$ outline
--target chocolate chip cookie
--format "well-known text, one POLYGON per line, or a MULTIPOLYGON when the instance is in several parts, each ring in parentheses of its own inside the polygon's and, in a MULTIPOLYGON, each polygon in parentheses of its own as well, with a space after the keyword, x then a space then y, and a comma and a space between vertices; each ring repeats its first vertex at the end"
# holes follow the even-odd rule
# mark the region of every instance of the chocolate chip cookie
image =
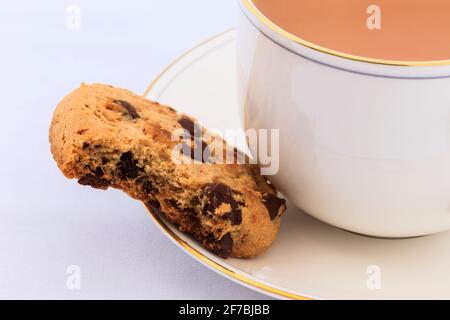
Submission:
MULTIPOLYGON (((218 152, 209 152, 211 137, 200 140, 194 136, 198 124, 189 116, 177 113, 174 109, 145 99, 126 90, 100 84, 87 85, 83 84, 60 102, 55 111, 49 134, 52 153, 60 169, 67 178, 76 178, 80 184, 100 189, 116 188, 145 203, 150 209, 161 213, 182 231, 188 233, 213 252, 223 257, 252 257, 258 255, 271 245, 279 229, 281 214, 286 210, 285 201, 277 196, 277 191, 260 173, 256 165, 232 163, 223 164, 213 161, 218 152), (174 132, 184 132, 183 143, 174 139, 174 132), (190 155, 180 152, 181 148, 193 151, 190 155), (179 161, 188 159, 192 161, 179 161)), ((242 154, 234 150, 235 160, 242 154)), ((208 133, 206 129, 200 127, 201 133, 208 133)))

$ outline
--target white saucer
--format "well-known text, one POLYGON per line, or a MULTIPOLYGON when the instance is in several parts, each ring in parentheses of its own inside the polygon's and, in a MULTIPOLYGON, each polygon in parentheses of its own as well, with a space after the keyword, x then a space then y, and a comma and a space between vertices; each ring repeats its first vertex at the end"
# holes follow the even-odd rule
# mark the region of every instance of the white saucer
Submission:
MULTIPOLYGON (((264 254, 252 260, 221 259, 205 250, 189 237, 179 232, 162 218, 152 214, 161 230, 181 248, 198 261, 228 278, 261 292, 276 297, 300 299, 305 298, 340 299, 391 299, 395 298, 420 299, 450 299, 450 232, 414 239, 393 240, 369 238, 340 230, 320 222, 296 209, 291 205, 283 220, 279 237, 271 248, 264 254)), ((150 98, 175 107, 198 118, 206 126, 212 128, 241 128, 237 99, 237 83, 235 53, 235 31, 228 31, 207 41, 191 50, 171 64, 152 84, 145 94, 150 98)))

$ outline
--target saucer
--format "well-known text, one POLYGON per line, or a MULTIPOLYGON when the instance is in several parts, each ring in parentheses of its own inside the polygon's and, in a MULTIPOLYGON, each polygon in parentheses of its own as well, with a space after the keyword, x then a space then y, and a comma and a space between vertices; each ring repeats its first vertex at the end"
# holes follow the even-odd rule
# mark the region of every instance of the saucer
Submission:
MULTIPOLYGON (((279 236, 271 248, 261 255, 253 259, 221 259, 200 246, 193 239, 177 230, 161 216, 151 212, 152 217, 163 233, 189 255, 207 267, 232 280, 262 293, 278 298, 299 299, 450 299, 450 232, 412 239, 382 239, 366 237, 341 230, 314 219, 288 203, 288 209, 283 219, 279 236)), ((199 119, 205 127, 220 129, 241 128, 240 112, 238 106, 235 31, 229 30, 206 41, 187 52, 166 68, 152 83, 144 95, 149 98, 174 107, 199 119)))

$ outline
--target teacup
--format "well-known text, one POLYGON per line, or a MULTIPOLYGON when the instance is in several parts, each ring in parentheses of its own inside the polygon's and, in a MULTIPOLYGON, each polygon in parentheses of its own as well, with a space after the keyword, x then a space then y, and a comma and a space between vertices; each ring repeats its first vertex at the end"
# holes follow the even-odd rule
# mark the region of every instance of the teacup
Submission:
POLYGON ((377 57, 366 57, 326 48, 296 36, 277 25, 259 10, 251 0, 239 0, 240 8, 238 27, 238 65, 240 100, 245 128, 279 129, 279 171, 270 179, 294 204, 314 217, 340 228, 365 235, 396 238, 425 235, 450 230, 450 59, 412 61, 381 59, 377 57))

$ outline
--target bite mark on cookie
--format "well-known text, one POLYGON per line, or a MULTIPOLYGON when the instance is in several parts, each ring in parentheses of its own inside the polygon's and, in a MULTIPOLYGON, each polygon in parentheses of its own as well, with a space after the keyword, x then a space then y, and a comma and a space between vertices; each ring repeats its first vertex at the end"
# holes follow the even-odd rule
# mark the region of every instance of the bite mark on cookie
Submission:
POLYGON ((100 177, 95 176, 91 174, 87 174, 78 180, 78 184, 85 186, 90 186, 94 188, 101 189, 106 189, 110 186, 109 181, 100 177))
POLYGON ((122 154, 119 162, 118 167, 122 176, 122 177, 126 178, 131 179, 137 178, 139 173, 139 169, 137 166, 137 162, 133 157, 132 153, 130 151, 122 154))

